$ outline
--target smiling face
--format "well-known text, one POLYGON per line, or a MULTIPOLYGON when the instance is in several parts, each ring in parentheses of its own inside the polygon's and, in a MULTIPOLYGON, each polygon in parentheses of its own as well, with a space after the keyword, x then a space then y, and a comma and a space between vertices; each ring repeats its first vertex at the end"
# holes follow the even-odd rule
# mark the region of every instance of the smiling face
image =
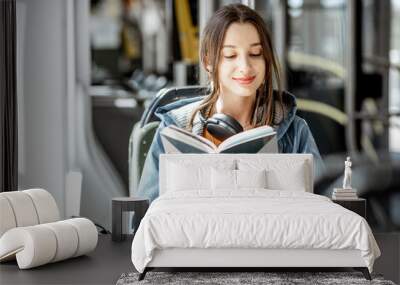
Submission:
POLYGON ((230 25, 227 30, 224 39, 220 57, 218 77, 222 94, 227 96, 231 95, 242 96, 256 96, 256 92, 264 80, 265 76, 266 64, 259 35, 255 27, 249 23, 239 23, 235 22, 230 25))
POLYGON ((275 102, 282 103, 282 92, 281 73, 278 59, 274 51, 272 39, 264 20, 256 11, 243 4, 230 4, 221 7, 209 19, 201 35, 200 50, 200 59, 202 66, 208 73, 209 85, 208 93, 197 108, 193 111, 188 128, 192 127, 195 116, 200 112, 207 118, 212 115, 212 112, 221 110, 228 106, 231 111, 238 112, 247 109, 246 106, 252 105, 252 120, 258 126, 272 123, 273 119, 275 102), (225 107, 218 109, 217 105, 219 101, 225 107), (277 92, 273 92, 276 85, 277 92))

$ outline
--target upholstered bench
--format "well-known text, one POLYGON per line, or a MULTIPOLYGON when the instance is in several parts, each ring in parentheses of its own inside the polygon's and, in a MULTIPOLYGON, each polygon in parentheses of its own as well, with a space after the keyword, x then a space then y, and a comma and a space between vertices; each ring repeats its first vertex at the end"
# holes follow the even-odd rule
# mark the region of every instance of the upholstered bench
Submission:
POLYGON ((97 244, 98 236, 96 226, 89 220, 85 218, 77 218, 60 221, 59 211, 55 201, 51 194, 45 190, 41 189, 30 189, 30 190, 7 192, 0 193, 0 214, 1 218, 0 227, 0 262, 16 259, 20 269, 26 269, 82 255, 94 250, 97 244))

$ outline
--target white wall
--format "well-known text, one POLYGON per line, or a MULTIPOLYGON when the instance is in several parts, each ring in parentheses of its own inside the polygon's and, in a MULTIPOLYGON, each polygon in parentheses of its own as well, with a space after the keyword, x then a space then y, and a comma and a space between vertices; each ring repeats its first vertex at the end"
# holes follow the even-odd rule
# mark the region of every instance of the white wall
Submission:
POLYGON ((61 214, 65 219, 67 202, 75 199, 80 208, 80 214, 110 229, 111 225, 111 201, 113 197, 126 196, 127 194, 117 173, 97 141, 92 128, 91 102, 88 94, 90 80, 89 0, 17 0, 17 84, 19 119, 19 189, 39 187, 48 190, 55 198, 61 214), (81 197, 70 198, 73 191, 66 193, 65 178, 70 171, 77 171, 82 174, 82 192, 81 197))
POLYGON ((19 182, 20 189, 39 187, 46 189, 54 196, 62 214, 64 213, 64 193, 66 161, 65 149, 66 133, 65 106, 66 100, 66 59, 65 36, 66 32, 65 23, 66 2, 49 0, 17 0, 17 31, 22 33, 17 34, 18 42, 19 60, 17 64, 19 68, 17 82, 20 107, 19 112, 20 137, 19 182))

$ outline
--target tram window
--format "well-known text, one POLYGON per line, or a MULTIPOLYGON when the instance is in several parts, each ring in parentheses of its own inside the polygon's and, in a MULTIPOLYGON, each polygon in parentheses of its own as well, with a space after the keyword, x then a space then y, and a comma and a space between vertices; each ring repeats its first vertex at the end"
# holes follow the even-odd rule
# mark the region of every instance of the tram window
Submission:
POLYGON ((97 84, 101 84, 108 80, 112 79, 117 80, 129 75, 137 68, 141 68, 141 28, 138 21, 141 13, 141 5, 140 1, 123 0, 116 1, 112 0, 92 0, 90 14, 90 39, 92 63, 92 83, 97 84))
MULTIPOLYGON (((336 113, 344 115, 344 95, 346 75, 345 63, 347 42, 346 33, 346 27, 347 1, 339 0, 332 1, 324 0, 319 1, 311 0, 289 0, 288 5, 288 39, 286 69, 287 73, 287 88, 297 96, 300 104, 304 102, 308 104, 321 103, 329 106, 329 110, 336 110, 331 114, 302 111, 298 113, 308 121, 322 155, 346 151, 344 127, 341 121, 334 119, 336 113)), ((314 107, 310 109, 318 109, 314 107)))

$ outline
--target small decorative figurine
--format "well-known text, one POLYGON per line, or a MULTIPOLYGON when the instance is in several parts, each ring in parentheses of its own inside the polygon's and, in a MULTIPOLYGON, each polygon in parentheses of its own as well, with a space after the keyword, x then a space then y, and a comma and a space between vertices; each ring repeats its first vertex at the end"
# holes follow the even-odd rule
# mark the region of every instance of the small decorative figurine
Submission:
POLYGON ((357 194, 357 190, 351 186, 352 174, 352 168, 351 170, 352 163, 350 159, 350 157, 347 157, 345 162, 345 166, 343 183, 342 188, 334 188, 334 190, 332 194, 332 199, 335 200, 354 200, 358 198, 357 194))
POLYGON ((346 160, 345 163, 345 167, 343 183, 343 189, 352 189, 351 182, 352 171, 351 169, 352 163, 349 156, 346 160))

